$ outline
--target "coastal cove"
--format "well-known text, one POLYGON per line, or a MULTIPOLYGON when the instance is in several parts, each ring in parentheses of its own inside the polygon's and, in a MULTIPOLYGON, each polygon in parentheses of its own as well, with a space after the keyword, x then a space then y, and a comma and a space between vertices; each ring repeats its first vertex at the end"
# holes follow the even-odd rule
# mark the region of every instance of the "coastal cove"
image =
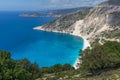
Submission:
MULTIPOLYGON (((83 48, 80 50, 84 50, 88 48, 89 47, 90 49, 91 46, 88 40, 86 40, 88 39, 84 37, 79 34, 79 26, 77 24, 76 27, 73 33, 69 33, 62 31, 61 31, 51 30, 53 31, 45 29, 44 30, 43 26, 38 26, 33 28, 33 30, 35 30, 42 31, 55 33, 66 34, 72 35, 83 39, 83 48)), ((82 62, 80 58, 83 58, 80 56, 80 52, 78 52, 79 54, 77 58, 76 59, 76 60, 72 66, 76 69, 79 69, 80 65, 82 62)), ((80 22, 82 21, 81 19, 80 22)))
POLYGON ((0 49, 2 50, 6 50, 10 52, 13 59, 18 60, 26 58, 32 62, 33 64, 34 62, 38 63, 39 67, 48 67, 57 64, 65 64, 67 63, 73 65, 78 57, 80 49, 83 49, 84 44, 84 40, 82 38, 75 36, 67 34, 62 34, 58 33, 48 32, 33 30, 34 27, 40 25, 42 25, 55 19, 57 18, 52 17, 44 17, 46 18, 40 17, 31 18, 27 17, 28 18, 18 16, 19 14, 19 12, 0 12, 0 36, 2 37, 0 40, 0 49))

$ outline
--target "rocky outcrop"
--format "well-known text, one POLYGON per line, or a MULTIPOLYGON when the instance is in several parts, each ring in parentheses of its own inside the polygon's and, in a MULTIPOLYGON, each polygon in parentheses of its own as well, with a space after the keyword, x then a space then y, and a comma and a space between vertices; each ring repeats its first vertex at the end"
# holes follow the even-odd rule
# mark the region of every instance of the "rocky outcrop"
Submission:
MULTIPOLYGON (((63 16, 52 22, 46 24, 41 27, 37 27, 36 29, 48 31, 58 32, 65 33, 69 33, 74 35, 81 36, 87 39, 92 43, 93 42, 97 39, 101 39, 101 37, 106 37, 105 33, 106 34, 110 35, 109 34, 109 32, 113 32, 113 34, 116 30, 119 31, 120 31, 120 4, 119 6, 120 0, 110 0, 108 1, 103 3, 91 9, 88 9, 80 11, 70 14, 63 16)), ((117 38, 120 38, 120 36, 117 36, 117 38)))
POLYGON ((61 32, 72 33, 74 29, 74 28, 73 24, 77 21, 81 19, 85 19, 84 18, 88 13, 89 12, 89 8, 85 8, 87 9, 82 10, 72 13, 62 16, 56 20, 46 24, 41 27, 43 29, 47 31, 56 31, 61 32))

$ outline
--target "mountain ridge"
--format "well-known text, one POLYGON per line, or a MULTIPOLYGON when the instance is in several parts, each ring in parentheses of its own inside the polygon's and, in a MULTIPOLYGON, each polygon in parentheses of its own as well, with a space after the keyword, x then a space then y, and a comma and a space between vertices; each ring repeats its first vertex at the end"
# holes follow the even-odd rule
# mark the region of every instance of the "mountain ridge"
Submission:
POLYGON ((74 35, 83 37, 89 41, 91 43, 96 42, 94 41, 99 40, 99 44, 100 42, 102 45, 103 41, 102 43, 101 41, 109 39, 111 40, 112 39, 119 41, 120 41, 120 36, 115 36, 111 38, 112 37, 105 37, 109 35, 106 34, 112 33, 110 32, 115 33, 117 31, 118 33, 116 34, 119 34, 120 26, 120 6, 118 2, 120 2, 119 0, 113 1, 115 0, 109 0, 99 5, 92 8, 93 9, 88 9, 73 13, 74 14, 69 14, 61 17, 54 21, 46 24, 41 27, 42 26, 34 28, 35 29, 39 30, 55 32, 66 33, 74 35), (80 22, 81 21, 83 22, 80 22))

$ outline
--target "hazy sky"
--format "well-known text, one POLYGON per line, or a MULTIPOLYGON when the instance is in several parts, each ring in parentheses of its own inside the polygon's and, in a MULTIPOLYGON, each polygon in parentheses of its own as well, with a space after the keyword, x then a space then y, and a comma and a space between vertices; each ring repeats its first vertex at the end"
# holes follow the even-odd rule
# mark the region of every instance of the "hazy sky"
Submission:
POLYGON ((104 0, 0 0, 0 10, 37 10, 50 9, 67 8, 77 7, 86 6, 90 6, 98 4, 101 2, 106 1, 104 0))

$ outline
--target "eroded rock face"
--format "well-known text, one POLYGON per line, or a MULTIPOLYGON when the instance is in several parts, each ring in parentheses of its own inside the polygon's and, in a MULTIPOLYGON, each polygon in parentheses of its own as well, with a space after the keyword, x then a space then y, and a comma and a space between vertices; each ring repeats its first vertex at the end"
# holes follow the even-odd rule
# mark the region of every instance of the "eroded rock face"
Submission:
POLYGON ((111 26, 119 26, 120 28, 120 11, 118 11, 114 12, 109 13, 108 17, 109 15, 108 20, 108 24, 111 26))
POLYGON ((54 30, 57 31, 63 31, 64 29, 65 32, 69 32, 68 33, 73 31, 74 30, 74 26, 72 26, 74 23, 80 19, 84 19, 84 17, 88 14, 89 10, 87 7, 85 10, 80 10, 80 11, 69 14, 62 16, 56 20, 47 24, 43 25, 43 27, 45 30, 54 31, 54 30))
POLYGON ((93 38, 93 39, 101 35, 103 31, 104 32, 107 32, 111 30, 111 29, 114 30, 116 26, 117 27, 120 27, 120 6, 115 6, 101 5, 102 6, 98 6, 92 9, 91 10, 84 20, 83 24, 80 29, 80 33, 82 36, 86 36, 86 38, 93 38))
POLYGON ((106 37, 102 35, 106 33, 107 33, 107 34, 112 31, 115 31, 116 27, 118 31, 118 29, 120 29, 120 0, 109 0, 109 1, 95 7, 87 11, 83 11, 79 12, 81 11, 75 13, 63 16, 54 21, 43 26, 42 29, 48 31, 54 31, 68 33, 75 35, 84 37, 90 41, 91 42, 92 42, 96 39, 100 37, 106 37), (90 40, 92 39, 93 41, 90 40))
POLYGON ((108 0, 108 4, 111 5, 115 5, 118 6, 116 5, 120 6, 120 0, 108 0))

